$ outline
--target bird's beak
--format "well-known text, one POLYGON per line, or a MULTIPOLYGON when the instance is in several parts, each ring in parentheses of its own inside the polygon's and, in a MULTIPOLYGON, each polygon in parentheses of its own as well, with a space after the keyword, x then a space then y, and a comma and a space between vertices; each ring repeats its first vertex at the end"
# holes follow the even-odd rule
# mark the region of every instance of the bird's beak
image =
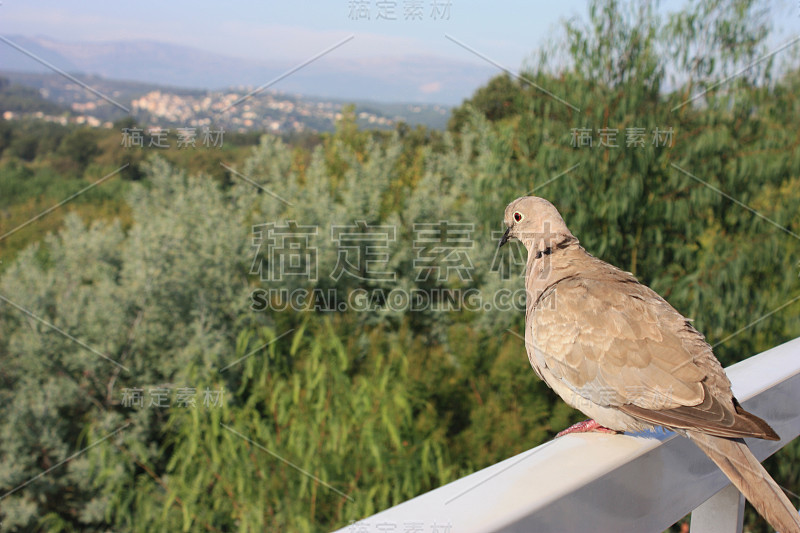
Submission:
POLYGON ((510 226, 505 232, 499 242, 499 247, 503 247, 502 246, 507 243, 510 237, 510 228, 511 230, 510 226))

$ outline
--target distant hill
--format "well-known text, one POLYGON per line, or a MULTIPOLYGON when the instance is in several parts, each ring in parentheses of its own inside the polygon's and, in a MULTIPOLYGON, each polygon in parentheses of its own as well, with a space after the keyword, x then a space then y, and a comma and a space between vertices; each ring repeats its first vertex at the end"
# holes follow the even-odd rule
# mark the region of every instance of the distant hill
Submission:
POLYGON ((80 123, 107 124, 129 115, 133 116, 140 125, 156 127, 221 127, 228 131, 266 131, 276 133, 288 133, 302 131, 332 131, 336 120, 345 105, 354 103, 360 126, 378 129, 392 129, 399 122, 439 129, 445 129, 450 112, 448 107, 430 104, 377 102, 300 96, 269 90, 258 92, 233 107, 229 106, 254 91, 254 87, 235 87, 214 91, 164 86, 150 83, 115 80, 102 77, 76 74, 74 78, 109 98, 104 99, 64 76, 52 72, 38 73, 2 71, 0 75, 7 79, 17 101, 24 94, 25 106, 15 108, 0 106, 0 110, 16 111, 29 114, 35 112, 53 115, 63 115, 68 109, 80 123), (128 112, 113 104, 110 100, 129 110, 128 112))
MULTIPOLYGON (((99 75, 107 79, 128 80, 164 86, 219 90, 233 86, 261 86, 294 67, 296 63, 271 60, 266 53, 263 61, 234 58, 190 47, 152 41, 121 41, 81 43, 56 41, 45 37, 9 35, 10 40, 35 55, 67 72, 99 75)), ((491 65, 457 61, 436 55, 387 57, 378 59, 342 59, 334 53, 280 81, 274 88, 287 93, 314 95, 328 99, 361 100, 456 105, 497 72, 491 65)), ((44 73, 50 71, 45 66, 4 43, 0 43, 0 64, 5 71, 44 73)))
POLYGON ((65 114, 69 113, 68 109, 57 104, 42 97, 39 91, 31 87, 11 82, 8 78, 0 77, 0 115, 5 112, 22 113, 32 113, 39 112, 50 115, 65 114))
MULTIPOLYGON (((83 87, 62 76, 47 69, 42 72, 17 71, 8 69, 3 66, 0 75, 13 83, 35 89, 47 100, 70 109, 75 104, 86 104, 99 98, 83 87)), ((74 73, 69 73, 83 83, 129 108, 132 100, 154 91, 160 91, 181 96, 199 96, 205 94, 205 90, 179 87, 143 82, 110 79, 97 75, 74 73)), ((109 109, 104 111, 104 119, 109 115, 118 118, 126 115, 124 111, 109 105, 109 109)))

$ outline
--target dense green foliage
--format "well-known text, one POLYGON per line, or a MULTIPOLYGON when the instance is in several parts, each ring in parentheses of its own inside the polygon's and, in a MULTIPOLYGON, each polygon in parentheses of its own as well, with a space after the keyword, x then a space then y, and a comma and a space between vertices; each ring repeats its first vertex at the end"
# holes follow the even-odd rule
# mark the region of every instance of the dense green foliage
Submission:
MULTIPOLYGON (((154 152, 191 173, 201 172, 225 184, 237 179, 221 163, 236 167, 247 157, 251 148, 258 143, 258 136, 252 134, 230 133, 225 135, 220 147, 208 147, 198 143, 196 148, 178 148, 173 138, 169 149, 141 148, 124 145, 123 129, 137 127, 131 118, 121 120, 110 128, 90 128, 36 120, 8 121, 0 119, 0 235, 13 232, 0 239, 0 272, 6 269, 14 256, 27 245, 40 239, 43 235, 60 227, 65 213, 76 212, 85 220, 120 220, 125 228, 130 224, 130 210, 124 198, 131 182, 142 179, 147 158, 154 152), (77 195, 64 205, 31 225, 25 223, 72 195, 77 195)), ((296 142, 315 142, 315 137, 311 136, 296 142)))
POLYGON ((0 76, 0 111, 8 111, 21 113, 38 112, 56 115, 67 114, 67 111, 56 104, 48 101, 42 97, 36 89, 12 83, 6 78, 0 76))
MULTIPOLYGON (((304 309, 257 309, 253 295, 270 289, 335 291, 343 299, 363 291, 402 289, 437 296, 472 290, 489 303, 496 294, 521 288, 521 249, 512 244, 495 257, 505 204, 530 190, 553 201, 588 251, 631 271, 664 295, 706 334, 726 365, 800 335, 800 300, 781 308, 800 294, 798 238, 800 231, 799 70, 773 75, 767 62, 686 105, 681 104, 758 55, 765 35, 750 4, 706 2, 695 11, 676 15, 662 29, 653 12, 608 3, 593 4, 586 28, 570 22, 565 32, 566 66, 556 70, 546 54, 524 76, 568 104, 519 79, 498 76, 454 113, 451 131, 441 133, 403 127, 391 134, 360 131, 351 112, 332 134, 302 144, 264 136, 257 147, 227 163, 261 187, 219 172, 219 161, 163 152, 136 160, 140 174, 108 192, 107 202, 120 202, 120 215, 79 210, 64 217, 59 229, 19 252, 0 279, 0 496, 90 445, 85 452, 0 500, 1 530, 321 531, 339 527, 541 443, 581 416, 564 405, 530 372, 519 333, 524 319, 521 308, 398 309, 381 300, 367 312, 312 300, 304 309), (270 222, 285 228, 291 222, 316 229, 298 250, 314 249, 318 276, 270 276, 271 257, 259 241, 270 222), (468 230, 468 268, 437 276, 446 258, 425 264, 435 275, 421 275, 417 225, 442 222, 468 230), (334 276, 340 261, 334 226, 370 228, 359 253, 378 248, 372 268, 334 276), (149 406, 149 390, 168 390, 170 407, 149 406), (627 145, 627 128, 644 128, 645 142, 627 145), (196 389, 196 405, 180 405, 179 389, 196 389), (592 147, 573 142, 579 129, 590 130, 592 147), (132 389, 144 391, 144 406, 129 404, 132 389), (671 147, 663 136, 653 143, 654 130, 672 130, 671 147), (205 391, 223 391, 219 403, 206 402, 205 391), (776 312, 738 335, 739 330, 778 308, 776 312)), ((98 132, 67 131, 50 153, 71 158, 80 173, 69 180, 43 159, 3 155, 3 210, 45 195, 69 195, 74 189, 48 189, 118 164, 98 132)), ((797 444, 777 454, 768 466, 780 484, 800 493, 797 444)), ((747 523, 753 532, 766 526, 750 514, 747 523)))

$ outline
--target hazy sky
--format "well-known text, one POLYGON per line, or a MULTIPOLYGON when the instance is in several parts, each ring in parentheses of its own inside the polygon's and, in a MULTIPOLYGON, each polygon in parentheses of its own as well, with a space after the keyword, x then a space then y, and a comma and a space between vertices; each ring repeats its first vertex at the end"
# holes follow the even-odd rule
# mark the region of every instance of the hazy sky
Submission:
MULTIPOLYGON (((436 1, 441 12, 435 21, 433 0, 360 1, 342 0, 323 1, 210 2, 177 0, 161 1, 112 2, 96 0, 78 2, 14 0, 4 0, 0 10, 0 34, 44 35, 59 40, 81 41, 92 40, 146 39, 185 44, 215 52, 239 57, 302 60, 323 50, 351 34, 357 37, 336 52, 343 57, 365 57, 387 55, 429 54, 469 59, 469 54, 443 37, 447 33, 499 61, 516 68, 562 18, 585 13, 585 0, 562 0, 558 2, 481 2, 466 0, 436 1), (395 20, 377 19, 380 5, 393 6, 395 20), (405 19, 406 9, 416 5, 422 8, 415 13, 423 19, 405 19), (354 20, 354 16, 366 14, 358 6, 365 6, 371 18, 354 20)), ((387 10, 383 15, 392 18, 392 12, 387 10)))
MULTIPOLYGON (((357 37, 335 52, 343 57, 363 57, 386 55, 431 54, 480 61, 445 38, 446 33, 511 68, 518 68, 525 57, 552 35, 560 20, 574 16, 585 16, 587 0, 562 0, 545 2, 452 0, 435 0, 441 10, 438 21, 433 18, 434 0, 387 0, 273 1, 247 2, 240 1, 212 2, 177 0, 164 1, 140 0, 133 2, 90 0, 67 2, 60 0, 3 0, 0 6, 0 35, 45 36, 59 40, 78 41, 145 39, 185 44, 237 57, 302 60, 323 50, 351 34, 357 37), (377 19, 380 4, 394 7, 395 20, 377 19), (415 5, 422 8, 416 11, 422 20, 405 20, 406 11, 415 5), (359 6, 366 6, 370 20, 353 20, 359 6)), ((800 34, 799 0, 777 0, 769 4, 775 23, 783 27, 785 34, 800 34)), ((682 1, 662 1, 662 9, 674 10, 682 1)), ((383 12, 391 18, 391 9, 383 12)))
MULTIPOLYGON (((587 0, 550 0, 545 2, 452 0, 395 0, 267 1, 253 2, 233 1, 139 0, 130 2, 91 0, 68 2, 61 0, 3 0, 0 4, 0 35, 44 36, 61 41, 93 41, 143 39, 182 44, 234 57, 300 62, 328 48, 352 34, 356 37, 331 53, 340 58, 377 58, 427 54, 485 65, 482 60, 445 38, 445 33, 507 67, 517 70, 533 50, 552 40, 562 21, 571 17, 586 18, 587 0), (415 6, 418 19, 406 19, 407 11, 415 6)), ((772 49, 800 34, 800 0, 773 0, 766 3, 774 26, 779 30, 769 43, 772 49)), ((682 6, 685 0, 662 0, 661 11, 672 11, 682 6)), ((785 53, 800 53, 800 43, 785 53)))

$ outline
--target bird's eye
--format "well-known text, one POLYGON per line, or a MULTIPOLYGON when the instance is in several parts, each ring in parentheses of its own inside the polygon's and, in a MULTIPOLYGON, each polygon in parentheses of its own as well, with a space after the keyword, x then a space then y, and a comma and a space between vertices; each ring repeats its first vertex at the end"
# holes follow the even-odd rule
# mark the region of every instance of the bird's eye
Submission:
POLYGON ((519 212, 515 212, 513 215, 513 217, 516 222, 520 222, 523 218, 523 215, 519 212))

